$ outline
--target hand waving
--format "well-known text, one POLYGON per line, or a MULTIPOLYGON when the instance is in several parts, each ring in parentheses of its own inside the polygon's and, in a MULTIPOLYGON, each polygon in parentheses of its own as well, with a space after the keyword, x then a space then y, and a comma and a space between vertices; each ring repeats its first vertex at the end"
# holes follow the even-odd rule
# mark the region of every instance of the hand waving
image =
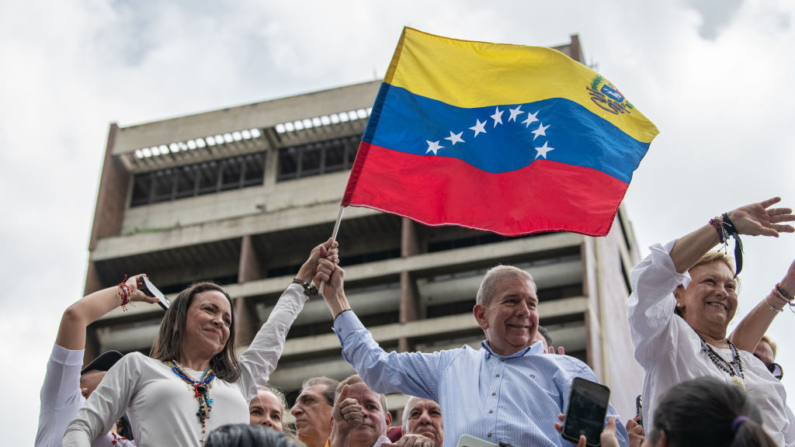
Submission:
POLYGON ((795 232, 795 228, 790 225, 780 224, 783 222, 790 222, 795 221, 795 216, 792 209, 788 208, 769 208, 782 200, 778 197, 741 207, 727 213, 739 233, 745 235, 778 237, 781 232, 791 233, 795 232))

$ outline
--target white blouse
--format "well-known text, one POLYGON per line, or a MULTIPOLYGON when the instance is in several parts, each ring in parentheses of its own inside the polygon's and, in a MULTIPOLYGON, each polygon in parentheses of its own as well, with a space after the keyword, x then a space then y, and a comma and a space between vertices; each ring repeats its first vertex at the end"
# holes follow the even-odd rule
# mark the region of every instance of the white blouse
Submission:
MULTIPOLYGON (((652 415, 661 396, 672 387, 684 381, 706 376, 714 377, 731 383, 729 373, 719 370, 703 350, 700 337, 685 321, 674 313, 676 302, 673 292, 679 285, 687 286, 690 281, 690 275, 677 273, 669 254, 676 240, 664 245, 657 244, 651 247, 651 254, 635 267, 631 273, 633 291, 627 303, 627 313, 635 350, 635 357, 644 368, 645 373, 642 397, 644 426, 653 427, 652 415)), ((795 429, 786 405, 786 393, 783 384, 772 375, 761 361, 748 352, 739 351, 743 366, 745 387, 750 400, 759 407, 762 413, 764 430, 781 446, 795 446, 795 429)), ((731 349, 719 349, 713 346, 713 350, 728 362, 732 360, 731 349)))
MULTIPOLYGON (((130 419, 136 444, 142 447, 156 445, 180 447, 195 447, 201 445, 202 429, 197 413, 199 406, 192 387, 177 376, 166 363, 145 356, 139 353, 129 353, 112 367, 67 429, 63 444, 66 447, 90 446, 92 440, 107 432, 112 424, 126 411, 130 419)), ((267 321, 258 332, 250 347, 240 358, 241 376, 237 382, 229 383, 216 378, 210 383, 209 398, 213 401, 210 416, 206 421, 205 437, 214 429, 226 424, 249 423, 248 403, 257 393, 257 389, 266 384, 281 355, 288 330, 307 300, 300 285, 291 284, 282 295, 267 321)), ((193 379, 200 379, 202 372, 183 368, 193 379)))

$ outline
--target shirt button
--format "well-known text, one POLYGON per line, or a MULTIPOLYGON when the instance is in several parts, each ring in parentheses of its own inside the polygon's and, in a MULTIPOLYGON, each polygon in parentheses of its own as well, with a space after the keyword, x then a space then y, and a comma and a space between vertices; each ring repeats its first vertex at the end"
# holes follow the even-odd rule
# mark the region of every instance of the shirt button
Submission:
POLYGON ((535 378, 535 375, 531 374, 530 376, 531 378, 535 378))
POLYGON ((489 433, 488 432, 487 437, 491 438, 493 436, 491 435, 493 434, 489 433))
POLYGON ((500 359, 501 362, 504 362, 504 359, 500 359))
POLYGON ((496 377, 499 378, 500 376, 500 374, 496 374, 496 377))
POLYGON ((489 414, 492 414, 493 412, 493 410, 489 410, 489 414))
POLYGON ((496 394, 496 392, 494 392, 493 391, 492 396, 495 396, 496 394))

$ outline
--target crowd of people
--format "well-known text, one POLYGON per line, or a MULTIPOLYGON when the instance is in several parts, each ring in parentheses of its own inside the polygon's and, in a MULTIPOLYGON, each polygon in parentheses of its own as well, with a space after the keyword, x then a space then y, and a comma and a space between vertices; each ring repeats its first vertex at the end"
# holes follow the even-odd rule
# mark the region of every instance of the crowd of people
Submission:
MULTIPOLYGON (((131 277, 117 286, 96 292, 71 305, 64 313, 42 387, 37 446, 242 446, 375 447, 391 445, 425 447, 457 446, 463 435, 478 439, 479 445, 548 446, 574 445, 560 435, 574 379, 599 380, 587 364, 553 349, 547 333, 539 326, 538 295, 534 279, 524 270, 502 264, 487 271, 478 289, 472 315, 486 336, 479 349, 466 347, 429 353, 383 351, 346 300, 338 244, 331 239, 313 249, 245 353, 237 357, 234 344, 235 323, 232 300, 220 285, 204 282, 191 285, 175 298, 164 316, 149 356, 138 353, 105 352, 82 369, 87 325, 119 306, 134 301, 152 304, 158 301, 141 292, 142 274, 131 277), (267 384, 282 352, 288 330, 306 302, 316 293, 311 283, 323 285, 320 294, 328 306, 343 357, 358 373, 339 382, 322 375, 305 381, 292 408, 294 431, 283 422, 288 406, 283 392, 267 384), (393 421, 384 394, 401 392, 409 396, 400 421, 393 421)), ((633 269, 627 313, 636 358, 645 371, 642 393, 643 413, 624 423, 608 404, 600 444, 609 447, 770 446, 795 447, 795 418, 787 405, 781 367, 775 363, 776 345, 764 335, 775 316, 794 301, 795 264, 729 335, 728 325, 737 310, 741 257, 735 261, 713 247, 744 235, 773 237, 795 230, 785 222, 795 221, 792 209, 774 208, 777 198, 731 210, 681 238, 651 247, 651 254, 633 269)), ((586 446, 586 436, 580 436, 577 447, 586 446)))

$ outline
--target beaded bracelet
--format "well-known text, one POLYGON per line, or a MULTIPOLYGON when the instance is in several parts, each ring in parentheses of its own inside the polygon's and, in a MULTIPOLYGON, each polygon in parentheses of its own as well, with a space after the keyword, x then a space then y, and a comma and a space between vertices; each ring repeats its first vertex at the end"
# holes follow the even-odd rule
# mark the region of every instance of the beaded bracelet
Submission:
POLYGON ((726 244, 729 237, 723 225, 723 220, 722 216, 717 216, 714 218, 709 220, 709 224, 714 227, 718 234, 721 244, 726 244))
POLYGON ((127 275, 125 275, 124 279, 118 286, 118 293, 122 300, 122 305, 121 303, 122 310, 126 312, 127 310, 126 306, 130 303, 131 289, 126 283, 127 275))
POLYGON ((781 287, 779 282, 775 285, 775 289, 785 300, 789 301, 793 301, 793 295, 789 293, 782 288, 781 287))

